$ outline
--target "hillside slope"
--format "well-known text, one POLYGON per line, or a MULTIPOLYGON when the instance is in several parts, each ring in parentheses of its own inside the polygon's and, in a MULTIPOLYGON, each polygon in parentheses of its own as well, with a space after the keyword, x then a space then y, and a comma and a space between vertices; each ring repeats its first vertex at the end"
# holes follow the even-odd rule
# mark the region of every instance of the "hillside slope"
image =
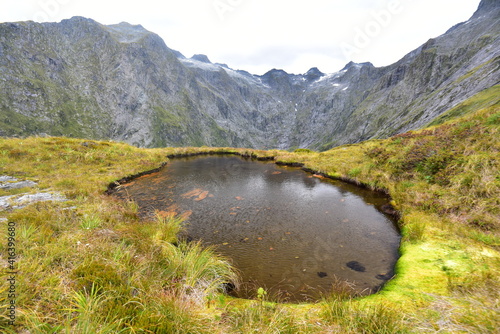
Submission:
MULTIPOLYGON (((0 196, 52 191, 62 194, 67 202, 41 202, 8 211, 0 211, 0 240, 8 240, 8 220, 15 229, 15 277, 17 317, 14 326, 8 324, 8 309, 0 306, 0 331, 7 333, 87 332, 106 333, 174 332, 179 333, 415 333, 439 331, 449 333, 494 333, 499 324, 500 276, 500 173, 500 117, 499 84, 474 96, 443 115, 442 124, 384 139, 343 146, 321 153, 304 150, 292 151, 266 151, 226 148, 179 148, 141 149, 121 143, 64 138, 0 139, 0 175, 36 182, 37 188, 0 190, 0 196), (274 156, 276 161, 297 163, 328 176, 388 191, 402 214, 400 225, 403 236, 395 277, 378 293, 367 298, 349 299, 340 285, 331 295, 315 304, 289 305, 253 300, 233 299, 222 293, 221 282, 237 280, 230 265, 212 250, 203 249, 196 243, 184 244, 175 238, 182 226, 176 218, 140 221, 135 203, 119 201, 103 194, 109 184, 126 176, 157 168, 171 154, 200 153, 209 151, 230 152, 266 157, 274 156)), ((7 242, 0 242, 0 266, 7 268, 7 242)), ((0 284, 1 300, 6 300, 10 282, 4 279, 0 284)))
POLYGON ((59 135, 86 138, 118 140, 144 147, 200 145, 285 149, 299 147, 322 149, 372 138, 382 138, 422 126, 445 111, 477 93, 498 83, 500 64, 500 6, 498 2, 483 0, 477 12, 466 22, 457 25, 441 36, 431 40, 393 65, 376 69, 371 63, 358 64, 350 63, 338 73, 325 74, 314 68, 304 74, 296 75, 273 69, 261 77, 234 70, 223 64, 212 64, 206 56, 197 55, 189 59, 167 47, 159 36, 141 27, 123 23, 106 27, 90 19, 77 17, 57 23, 43 23, 25 22, 0 24, 0 136, 23 136, 37 134, 59 135))

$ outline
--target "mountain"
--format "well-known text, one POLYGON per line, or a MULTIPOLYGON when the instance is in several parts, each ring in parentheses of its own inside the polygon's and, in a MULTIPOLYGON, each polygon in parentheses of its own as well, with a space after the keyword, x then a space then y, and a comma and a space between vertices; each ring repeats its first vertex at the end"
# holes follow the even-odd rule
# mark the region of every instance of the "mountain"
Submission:
POLYGON ((0 24, 0 136, 51 135, 120 140, 143 147, 174 146, 223 146, 284 149, 303 147, 323 150, 338 145, 385 137, 423 126, 451 108, 479 92, 499 83, 500 55, 500 2, 483 0, 470 20, 456 25, 444 34, 429 41, 394 64, 378 68, 369 63, 349 63, 340 72, 325 74, 315 67, 301 75, 290 74, 276 68, 261 76, 235 70, 224 64, 213 64, 205 54, 187 58, 177 51, 170 49, 159 36, 138 25, 123 23, 106 26, 87 18, 76 17, 56 23, 17 22, 0 24))

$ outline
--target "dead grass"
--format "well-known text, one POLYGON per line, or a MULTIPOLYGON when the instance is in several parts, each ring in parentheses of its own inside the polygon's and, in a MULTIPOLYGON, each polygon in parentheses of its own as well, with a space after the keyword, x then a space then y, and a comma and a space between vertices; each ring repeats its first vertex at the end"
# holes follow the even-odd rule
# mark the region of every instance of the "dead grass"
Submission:
MULTIPOLYGON (((493 104, 435 127, 407 133, 385 140, 376 140, 336 148, 323 153, 301 150, 294 152, 220 148, 186 148, 140 149, 121 143, 54 138, 0 139, 0 173, 38 182, 38 190, 50 190, 62 192, 70 200, 62 203, 38 203, 0 216, 16 222, 18 318, 14 330, 18 332, 29 329, 31 333, 69 332, 94 333, 250 333, 396 333, 417 332, 490 333, 499 327, 500 257, 499 253, 500 209, 500 159, 499 107, 493 104), (302 305, 285 305, 233 299, 222 293, 223 282, 238 282, 235 272, 226 260, 197 244, 183 244, 175 238, 181 227, 179 219, 158 217, 148 222, 139 221, 136 203, 119 201, 103 194, 109 184, 126 176, 156 168, 166 161, 168 155, 193 154, 201 152, 227 152, 264 157, 274 156, 278 161, 303 163, 306 167, 336 178, 345 179, 389 192, 393 200, 392 204, 403 214, 400 225, 404 237, 395 277, 378 294, 358 299, 339 299, 337 294, 316 304, 302 305)), ((0 301, 5 299, 5 279, 0 285, 0 301)), ((1 331, 13 331, 2 318, 0 322, 1 331)), ((6 227, 1 223, 0 240, 6 240, 6 227)), ((0 252, 4 261, 5 243, 0 241, 0 252)))

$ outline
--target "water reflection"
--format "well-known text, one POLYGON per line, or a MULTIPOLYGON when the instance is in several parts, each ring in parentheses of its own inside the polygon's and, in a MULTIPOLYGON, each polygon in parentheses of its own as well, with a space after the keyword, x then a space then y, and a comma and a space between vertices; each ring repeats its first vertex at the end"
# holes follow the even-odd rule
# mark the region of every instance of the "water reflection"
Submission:
POLYGON ((235 265, 241 272, 246 285, 239 293, 242 297, 255 297, 255 290, 261 286, 276 294, 280 293, 293 301, 317 298, 320 291, 329 291, 338 280, 350 282, 355 291, 366 294, 376 291, 392 274, 394 265, 397 259, 400 236, 392 220, 377 209, 387 202, 387 198, 376 193, 340 182, 320 179, 295 168, 280 167, 272 163, 247 161, 238 157, 216 156, 205 156, 193 158, 172 160, 166 168, 155 174, 137 179, 118 190, 117 195, 124 198, 129 196, 139 204, 141 215, 151 215, 156 209, 165 214, 182 214, 187 218, 185 222, 189 236, 217 246, 219 251, 232 259, 235 265))

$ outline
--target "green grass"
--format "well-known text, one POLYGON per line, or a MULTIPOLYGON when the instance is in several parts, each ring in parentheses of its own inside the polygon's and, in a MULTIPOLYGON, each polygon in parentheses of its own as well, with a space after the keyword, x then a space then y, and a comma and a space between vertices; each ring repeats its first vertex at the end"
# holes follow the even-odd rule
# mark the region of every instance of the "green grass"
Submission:
POLYGON ((363 333, 396 334, 409 333, 410 329, 405 323, 405 313, 400 312, 396 307, 387 305, 384 303, 370 304, 366 305, 350 299, 345 300, 337 298, 326 299, 322 317, 326 322, 340 327, 343 333, 363 333))
MULTIPOLYGON (((141 149, 120 143, 61 138, 0 139, 0 173, 38 182, 38 190, 59 191, 70 200, 64 202, 37 203, 15 211, 0 213, 0 217, 16 222, 17 273, 16 288, 17 321, 15 327, 8 326, 5 318, 6 280, 0 282, 0 330, 4 332, 57 333, 400 333, 436 332, 457 333, 493 333, 499 325, 500 229, 500 156, 499 105, 487 102, 484 96, 477 96, 458 107, 463 111, 433 127, 406 133, 384 140, 374 140, 340 147, 321 153, 307 150, 287 151, 265 151, 229 148, 181 148, 141 149), (232 298, 224 294, 225 283, 238 284, 238 275, 228 260, 198 243, 186 243, 176 238, 183 225, 179 218, 158 216, 149 221, 140 221, 135 202, 119 201, 103 194, 109 184, 123 177, 156 168, 167 160, 166 155, 214 151, 229 152, 264 157, 275 156, 277 161, 303 163, 307 167, 335 178, 346 179, 388 191, 392 197, 392 203, 402 214, 400 225, 403 237, 395 278, 387 283, 378 294, 361 298, 348 297, 345 290, 348 286, 339 283, 331 295, 316 303, 294 305, 267 302, 263 300, 246 300, 232 298), (485 101, 471 108, 477 100, 485 101)), ((6 223, 1 223, 0 240, 7 240, 6 223)), ((6 244, 0 241, 0 253, 5 260, 6 244)), ((492 91, 482 93, 491 97, 492 91)))

